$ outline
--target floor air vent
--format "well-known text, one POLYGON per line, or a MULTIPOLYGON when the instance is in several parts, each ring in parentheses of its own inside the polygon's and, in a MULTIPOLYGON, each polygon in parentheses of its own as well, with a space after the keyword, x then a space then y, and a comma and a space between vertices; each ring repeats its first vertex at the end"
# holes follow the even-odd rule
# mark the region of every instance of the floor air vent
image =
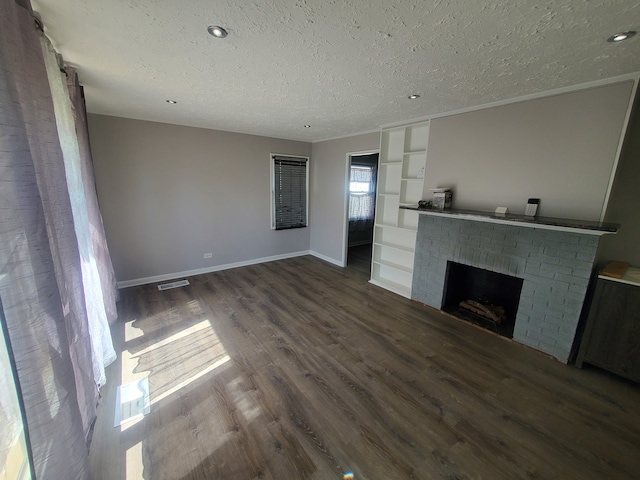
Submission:
POLYGON ((189 285, 189 281, 185 279, 186 280, 181 280, 169 283, 158 285, 158 289, 161 291, 185 286, 189 285))

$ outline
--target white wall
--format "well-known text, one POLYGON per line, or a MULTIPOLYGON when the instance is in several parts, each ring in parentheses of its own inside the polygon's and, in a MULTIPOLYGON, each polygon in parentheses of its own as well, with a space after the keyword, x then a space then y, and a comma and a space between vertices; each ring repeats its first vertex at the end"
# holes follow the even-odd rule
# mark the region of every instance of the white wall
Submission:
POLYGON ((312 147, 312 167, 311 186, 312 198, 310 214, 311 238, 311 251, 321 257, 338 264, 344 264, 344 244, 345 238, 348 179, 347 166, 347 155, 354 152, 375 151, 379 150, 379 132, 314 143, 312 147))
POLYGON ((425 179, 425 197, 430 198, 429 187, 452 187, 454 191, 454 208, 494 211, 497 206, 507 206, 512 213, 523 213, 528 197, 536 197, 542 199, 538 215, 587 220, 599 220, 602 210, 634 82, 626 82, 439 118, 431 120, 425 179))
POLYGON ((89 115, 90 138, 95 167, 98 195, 108 242, 118 281, 122 282, 249 261, 262 258, 308 251, 310 246, 310 228, 276 231, 270 229, 270 152, 310 156, 312 144, 293 141, 98 115, 89 115), (204 259, 204 253, 210 253, 213 259, 204 259))

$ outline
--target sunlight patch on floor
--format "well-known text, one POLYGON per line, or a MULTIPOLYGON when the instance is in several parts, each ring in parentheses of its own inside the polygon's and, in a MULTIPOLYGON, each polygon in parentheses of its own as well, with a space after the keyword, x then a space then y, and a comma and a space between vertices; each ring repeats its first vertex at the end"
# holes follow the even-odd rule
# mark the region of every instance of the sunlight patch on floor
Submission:
POLYGON ((144 471, 142 456, 142 442, 139 442, 126 450, 125 455, 125 480, 143 480, 143 469, 144 471))
POLYGON ((203 310, 198 300, 191 300, 186 304, 189 309, 192 315, 199 315, 203 313, 203 310))
MULTIPOLYGON (((174 397, 179 398, 188 386, 205 377, 229 362, 231 359, 214 329, 210 320, 206 319, 177 331, 180 325, 173 321, 168 325, 154 322, 152 318, 134 320, 125 323, 125 344, 128 348, 123 350, 121 356, 122 364, 121 379, 122 383, 140 382, 143 378, 148 377, 150 415, 144 416, 140 415, 121 424, 120 429, 121 434, 135 426, 144 430, 145 426, 139 424, 144 421, 159 422, 164 425, 162 429, 168 434, 173 426, 173 419, 148 419, 154 415, 154 409, 161 411, 164 407, 161 402, 172 402, 174 397), (159 328, 166 328, 168 336, 158 339, 159 328), (145 330, 147 325, 150 330, 148 335, 154 335, 145 342, 145 330), (159 340, 149 344, 155 338, 159 340)), ((143 479, 143 464, 144 440, 127 448, 125 455, 125 480, 143 479)), ((248 420, 258 413, 252 398, 241 392, 238 385, 234 398, 240 405, 240 409, 248 420)), ((206 446, 214 451, 226 442, 229 433, 221 429, 214 442, 206 446)), ((202 312, 199 302, 190 302, 188 306, 192 313, 202 312)), ((165 316, 171 312, 164 312, 165 316)))
MULTIPOLYGON (((139 381, 148 376, 152 387, 149 392, 151 398, 150 405, 152 406, 165 399, 195 381, 228 362, 230 358, 212 326, 211 322, 207 319, 136 351, 134 347, 122 351, 122 384, 126 384, 139 381), (188 358, 178 366, 172 367, 176 370, 176 378, 159 387, 156 379, 154 388, 154 378, 167 373, 170 368, 152 370, 140 368, 141 361, 145 358, 145 365, 154 364, 154 357, 148 357, 158 351, 160 357, 178 341, 191 342, 195 347, 193 358, 196 365, 191 365, 188 358), (198 342, 205 343, 198 346, 198 342), (191 374, 195 369, 196 373, 191 374)), ((144 330, 133 326, 134 320, 125 324, 125 341, 143 338, 144 330)), ((136 417, 120 425, 122 433, 140 422, 143 417, 136 417)))
POLYGON ((251 391, 247 392, 242 389, 240 379, 236 379, 228 383, 228 386, 235 405, 243 415, 248 423, 257 417, 258 417, 261 412, 260 408, 257 404, 254 399, 251 398, 251 391))
POLYGON ((151 406, 162 400, 175 393, 186 386, 219 367, 224 364, 228 362, 230 359, 229 355, 225 355, 215 362, 196 374, 185 380, 179 383, 151 400, 151 406))
MULTIPOLYGON (((138 364, 138 359, 133 356, 128 350, 123 350, 121 356, 121 381, 123 385, 141 381, 149 376, 150 371, 136 371, 138 364)), ((138 416, 120 424, 120 431, 123 432, 137 424, 143 419, 143 416, 138 416)))
POLYGON ((125 322, 125 343, 141 337, 145 334, 142 329, 132 326, 136 320, 125 322))
POLYGON ((118 386, 116 393, 116 400, 114 420, 114 427, 119 426, 126 422, 130 422, 139 419, 150 412, 149 389, 148 377, 141 378, 143 379, 118 386))
POLYGON ((198 332, 204 330, 213 330, 208 320, 205 320, 177 333, 168 337, 149 346, 137 352, 136 355, 138 357, 149 353, 155 350, 170 344, 180 339, 198 332))

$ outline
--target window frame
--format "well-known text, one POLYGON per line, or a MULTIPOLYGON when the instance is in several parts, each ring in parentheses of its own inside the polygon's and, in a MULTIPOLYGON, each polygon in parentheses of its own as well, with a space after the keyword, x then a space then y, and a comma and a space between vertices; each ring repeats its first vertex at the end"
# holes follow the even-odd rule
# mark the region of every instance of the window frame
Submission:
POLYGON ((349 170, 349 189, 348 191, 349 195, 362 195, 375 194, 376 188, 376 177, 377 169, 372 165, 365 165, 351 164, 349 170), (366 170, 370 172, 373 180, 366 182, 355 182, 351 180, 354 169, 359 169, 366 170), (351 190, 354 183, 362 184, 366 184, 369 188, 366 190, 351 190))
POLYGON ((305 228, 309 226, 309 192, 310 162, 310 156, 289 154, 271 153, 269 161, 270 163, 270 224, 271 230, 287 230, 299 228, 305 228), (276 229, 276 191, 275 187, 276 181, 276 170, 275 166, 277 157, 282 158, 282 157, 305 161, 305 221, 304 225, 276 229))

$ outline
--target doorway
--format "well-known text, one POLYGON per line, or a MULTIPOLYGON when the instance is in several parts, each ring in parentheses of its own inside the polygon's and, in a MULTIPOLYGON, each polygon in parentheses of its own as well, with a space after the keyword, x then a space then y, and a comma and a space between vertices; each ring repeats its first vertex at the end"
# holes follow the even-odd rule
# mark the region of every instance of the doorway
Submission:
POLYGON ((375 152, 348 154, 348 176, 346 230, 346 265, 360 269, 369 274, 371 266, 371 261, 374 227, 376 199, 378 160, 379 154, 375 152))

